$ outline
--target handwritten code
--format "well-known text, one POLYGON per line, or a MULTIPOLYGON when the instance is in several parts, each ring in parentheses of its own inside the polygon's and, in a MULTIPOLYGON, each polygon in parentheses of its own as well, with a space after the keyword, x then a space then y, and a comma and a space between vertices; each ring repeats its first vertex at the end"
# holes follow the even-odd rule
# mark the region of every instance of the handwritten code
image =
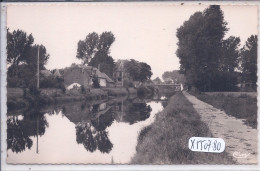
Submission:
POLYGON ((225 143, 223 139, 219 138, 215 138, 199 137, 190 137, 188 145, 190 150, 192 151, 203 152, 207 152, 220 153, 224 151, 225 149, 225 143))

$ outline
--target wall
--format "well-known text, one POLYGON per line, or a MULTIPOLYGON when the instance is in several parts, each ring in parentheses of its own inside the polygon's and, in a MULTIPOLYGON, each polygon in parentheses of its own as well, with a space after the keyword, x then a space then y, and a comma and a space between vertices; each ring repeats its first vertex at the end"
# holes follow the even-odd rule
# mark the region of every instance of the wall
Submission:
POLYGON ((106 79, 102 78, 99 78, 99 83, 101 87, 106 87, 106 79))
POLYGON ((81 68, 70 68, 72 69, 68 69, 64 71, 64 84, 68 86, 69 85, 73 83, 77 83, 86 87, 91 85, 92 84, 92 80, 89 75, 85 70, 83 73, 81 68))

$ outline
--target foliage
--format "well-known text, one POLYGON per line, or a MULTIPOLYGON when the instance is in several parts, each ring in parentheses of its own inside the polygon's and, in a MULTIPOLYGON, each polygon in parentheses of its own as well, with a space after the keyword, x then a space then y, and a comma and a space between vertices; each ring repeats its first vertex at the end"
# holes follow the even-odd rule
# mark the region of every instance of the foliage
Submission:
POLYGON ((7 33, 7 63, 11 65, 17 66, 22 62, 24 62, 33 44, 34 40, 32 34, 28 35, 23 31, 18 29, 16 32, 16 30, 11 33, 8 28, 7 33))
POLYGON ((49 54, 47 53, 46 48, 42 45, 36 45, 38 44, 33 45, 34 39, 32 35, 33 34, 28 35, 23 31, 19 30, 11 32, 10 33, 8 29, 7 38, 7 62, 9 66, 7 74, 7 83, 8 87, 19 87, 23 88, 25 87, 29 87, 36 84, 37 62, 38 48, 39 50, 39 69, 41 70, 45 69, 44 65, 45 66, 49 58, 49 54))
POLYGON ((129 106, 129 110, 124 117, 124 120, 128 122, 129 122, 130 126, 131 125, 137 122, 145 120, 150 117, 150 114, 152 110, 150 106, 145 103, 133 103, 129 106))
POLYGON ((163 82, 162 81, 159 77, 156 77, 153 81, 159 84, 163 82))
POLYGON ((150 65, 149 65, 146 63, 137 61, 133 59, 129 60, 131 61, 125 60, 124 62, 124 66, 125 72, 129 74, 133 81, 138 81, 143 82, 149 80, 150 80, 151 77, 153 73, 152 73, 150 65))
POLYGON ((242 71, 242 79, 244 82, 245 83, 249 83, 251 88, 253 88, 255 91, 257 87, 257 48, 257 36, 255 35, 253 35, 248 38, 246 43, 241 52, 241 58, 242 65, 241 63, 242 71))
POLYGON ((163 73, 162 77, 164 81, 165 82, 166 82, 170 80, 172 82, 180 84, 179 83, 185 84, 186 80, 184 74, 181 74, 178 70, 174 70, 172 71, 167 71, 163 73))
POLYGON ((26 110, 22 115, 24 116, 22 120, 18 120, 18 116, 19 115, 15 116, 8 117, 7 122, 7 149, 11 149, 14 152, 19 153, 23 151, 27 148, 29 149, 33 146, 33 142, 31 138, 33 136, 40 136, 44 134, 45 132, 46 127, 48 127, 48 123, 45 116, 41 112, 40 114, 39 109, 34 109, 32 110, 26 110))
POLYGON ((112 32, 104 32, 99 36, 97 33, 93 32, 94 33, 89 33, 85 39, 86 40, 81 40, 78 42, 77 57, 76 55, 77 58, 82 60, 83 64, 87 64, 91 66, 97 67, 100 66, 100 71, 106 73, 109 77, 113 77, 113 72, 115 65, 113 58, 109 56, 110 52, 110 48, 112 44, 115 40, 115 38, 112 32))
POLYGON ((40 79, 40 88, 56 88, 63 89, 64 85, 64 82, 62 78, 51 75, 52 76, 44 77, 46 76, 41 76, 40 79))
POLYGON ((97 68, 99 67, 100 71, 105 73, 106 74, 111 78, 112 78, 115 65, 114 60, 114 59, 106 53, 107 52, 103 50, 99 50, 95 55, 93 59, 89 62, 89 65, 97 68))
POLYGON ((150 96, 154 94, 155 92, 155 88, 152 86, 141 86, 137 89, 137 93, 138 97, 142 99, 148 96, 150 96))
POLYGON ((77 56, 75 56, 79 59, 81 59, 85 62, 82 63, 85 64, 89 62, 94 55, 97 50, 98 40, 99 42, 99 37, 97 33, 93 32, 94 33, 89 33, 85 39, 84 41, 80 40, 78 43, 77 56))
POLYGON ((177 54, 180 60, 180 70, 186 77, 188 86, 193 86, 202 91, 212 91, 225 90, 225 87, 229 87, 229 90, 234 89, 237 83, 237 79, 234 76, 234 72, 238 65, 239 48, 240 39, 232 36, 225 40, 224 37, 227 31, 228 31, 227 24, 224 20, 224 16, 222 11, 218 5, 213 5, 202 12, 197 12, 191 16, 189 20, 184 22, 184 23, 177 31, 177 37, 179 40, 177 54), (230 80, 227 83, 226 80, 230 80))

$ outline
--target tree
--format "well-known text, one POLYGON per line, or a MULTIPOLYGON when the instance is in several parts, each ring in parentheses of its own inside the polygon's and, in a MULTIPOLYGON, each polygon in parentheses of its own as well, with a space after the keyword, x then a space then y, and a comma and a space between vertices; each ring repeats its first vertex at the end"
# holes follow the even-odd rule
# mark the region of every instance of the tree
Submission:
POLYGON ((178 83, 178 84, 180 83, 185 84, 186 82, 185 76, 182 74, 180 74, 178 70, 175 70, 171 71, 167 71, 163 73, 162 77, 164 81, 165 82, 169 80, 171 80, 171 82, 178 83))
POLYGON ((241 59, 242 65, 241 63, 242 71, 242 78, 245 83, 249 83, 254 90, 256 90, 257 86, 256 84, 257 80, 257 35, 253 35, 248 38, 246 43, 244 47, 242 48, 241 53, 241 59))
POLYGON ((234 69, 238 67, 240 52, 239 45, 240 47, 240 38, 238 37, 231 36, 227 39, 222 41, 222 53, 219 60, 219 71, 230 72, 232 73, 236 70, 234 69))
POLYGON ((115 65, 114 59, 110 56, 104 51, 103 50, 99 50, 92 59, 89 63, 88 65, 98 68, 99 66, 100 71, 105 73, 111 78, 112 78, 115 65))
POLYGON ((38 47, 40 51, 39 59, 40 69, 41 70, 45 69, 44 65, 45 66, 49 58, 49 54, 47 53, 46 48, 42 45, 36 45, 38 44, 33 45, 34 39, 31 33, 28 37, 26 32, 19 30, 11 32, 10 33, 8 29, 7 42, 7 62, 9 66, 7 74, 7 83, 9 87, 28 87, 35 84, 36 86, 36 81, 37 63, 38 47))
POLYGON ((103 32, 100 36, 98 45, 97 49, 100 50, 104 51, 107 54, 111 53, 109 51, 109 50, 111 46, 115 40, 115 38, 112 32, 103 32))
POLYGON ((78 43, 77 56, 75 56, 79 59, 83 60, 83 65, 88 64, 91 60, 91 59, 95 57, 97 52, 102 51, 104 54, 109 55, 109 50, 112 44, 115 40, 115 38, 112 32, 103 32, 100 36, 95 32, 91 32, 93 33, 89 33, 86 37, 85 40, 80 40, 78 43))
POLYGON ((32 35, 33 34, 27 35, 27 33, 23 31, 18 29, 17 31, 15 30, 11 33, 8 28, 7 33, 7 63, 11 65, 17 66, 22 62, 24 62, 33 44, 34 40, 34 39, 32 35))
POLYGON ((94 56, 94 55, 97 50, 97 46, 99 42, 99 35, 97 33, 93 32, 94 33, 89 33, 83 41, 81 39, 78 43, 77 55, 76 57, 83 60, 83 64, 87 64, 94 56))
POLYGON ((149 80, 150 80, 151 77, 153 73, 152 73, 150 65, 149 65, 146 63, 137 61, 133 59, 129 60, 131 61, 126 60, 125 62, 124 60, 124 68, 125 72, 129 74, 129 75, 133 81, 138 81, 143 82, 149 80))
POLYGON ((87 64, 91 66, 97 67, 100 66, 100 71, 106 73, 110 78, 111 76, 112 78, 115 65, 115 63, 113 59, 109 54, 110 54, 110 48, 112 44, 115 40, 115 38, 112 32, 103 32, 100 36, 96 33, 94 32, 89 34, 88 34, 84 41, 80 40, 78 43, 77 56, 75 56, 79 59, 83 60, 83 65, 87 64))
POLYGON ((176 53, 180 60, 180 69, 181 73, 185 74, 187 81, 187 85, 195 87, 202 91, 214 91, 216 82, 215 78, 219 75, 219 70, 220 58, 221 56, 219 52, 222 52, 223 39, 228 29, 226 26, 227 24, 224 20, 224 16, 222 11, 218 5, 213 5, 208 8, 202 12, 197 12, 191 16, 189 20, 184 22, 184 23, 177 31, 178 44, 178 48, 176 53))
POLYGON ((158 77, 157 77, 152 81, 157 84, 161 84, 162 82, 162 80, 158 77))

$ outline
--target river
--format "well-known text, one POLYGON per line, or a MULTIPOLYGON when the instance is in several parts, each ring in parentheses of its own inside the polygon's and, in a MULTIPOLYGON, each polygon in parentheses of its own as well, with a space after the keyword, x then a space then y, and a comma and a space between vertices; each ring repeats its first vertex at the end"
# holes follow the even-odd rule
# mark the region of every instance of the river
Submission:
POLYGON ((29 109, 18 111, 14 111, 8 112, 7 121, 7 156, 7 162, 16 164, 27 163, 43 163, 45 164, 50 163, 96 164, 115 164, 119 163, 126 164, 130 162, 132 157, 135 155, 139 132, 145 127, 154 122, 156 114, 164 108, 162 107, 167 105, 167 97, 160 95, 147 99, 140 99, 136 97, 124 97, 112 99, 105 101, 80 102, 42 108, 29 109))

